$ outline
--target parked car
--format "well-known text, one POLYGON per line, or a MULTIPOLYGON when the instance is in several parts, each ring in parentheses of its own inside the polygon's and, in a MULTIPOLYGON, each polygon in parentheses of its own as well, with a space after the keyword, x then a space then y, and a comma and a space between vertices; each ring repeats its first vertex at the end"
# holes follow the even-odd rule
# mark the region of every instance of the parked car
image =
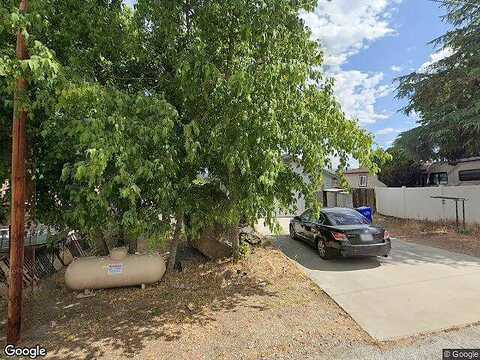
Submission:
POLYGON ((302 215, 294 217, 290 222, 290 237, 293 239, 299 239, 311 244, 316 248, 320 256, 324 259, 330 259, 341 256, 346 257, 369 256, 388 256, 391 249, 390 235, 384 228, 370 224, 368 220, 361 214, 353 209, 345 208, 325 208, 321 210, 319 218, 314 218, 314 212, 310 209, 305 211, 302 215))

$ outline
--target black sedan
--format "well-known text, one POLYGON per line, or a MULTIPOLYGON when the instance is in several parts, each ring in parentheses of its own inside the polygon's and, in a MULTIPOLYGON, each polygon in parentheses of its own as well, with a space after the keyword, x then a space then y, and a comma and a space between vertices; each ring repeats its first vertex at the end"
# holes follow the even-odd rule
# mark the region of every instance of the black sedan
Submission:
POLYGON ((341 256, 346 257, 369 256, 388 256, 391 249, 390 235, 384 228, 370 224, 368 220, 361 214, 353 209, 345 208, 325 208, 321 210, 319 218, 315 218, 313 210, 306 210, 302 215, 294 217, 290 222, 290 235, 292 239, 299 239, 309 243, 316 247, 320 256, 324 259, 330 259, 341 256))

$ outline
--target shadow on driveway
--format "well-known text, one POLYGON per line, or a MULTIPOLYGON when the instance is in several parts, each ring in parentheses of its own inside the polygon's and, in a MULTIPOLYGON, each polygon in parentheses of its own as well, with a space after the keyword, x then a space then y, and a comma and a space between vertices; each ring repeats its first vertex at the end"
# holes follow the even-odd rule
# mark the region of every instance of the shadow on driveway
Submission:
POLYGON ((375 339, 382 341, 404 338, 423 333, 433 332, 476 323, 480 320, 478 300, 480 296, 480 258, 446 251, 441 249, 393 240, 391 255, 387 258, 378 257, 374 258, 342 259, 327 261, 322 260, 313 248, 304 243, 292 240, 286 236, 281 236, 274 240, 275 244, 290 258, 298 263, 309 277, 339 305, 364 329, 375 339))
POLYGON ((304 267, 310 270, 333 271, 352 271, 368 269, 372 269, 381 266, 388 266, 401 264, 408 265, 423 265, 427 264, 448 266, 449 268, 480 267, 480 258, 457 253, 453 253, 445 250, 411 243, 407 243, 394 239, 392 241, 392 250, 388 258, 379 257, 363 258, 342 258, 326 261, 321 259, 313 247, 299 240, 293 240, 288 236, 283 236, 274 237, 273 241, 277 247, 279 247, 285 255, 294 260, 304 267))
POLYGON ((381 265, 380 261, 376 258, 341 258, 327 261, 321 259, 315 249, 311 246, 299 240, 293 240, 288 236, 279 236, 273 239, 275 245, 280 248, 285 255, 291 259, 297 262, 304 267, 310 270, 333 271, 352 271, 375 268, 381 265))

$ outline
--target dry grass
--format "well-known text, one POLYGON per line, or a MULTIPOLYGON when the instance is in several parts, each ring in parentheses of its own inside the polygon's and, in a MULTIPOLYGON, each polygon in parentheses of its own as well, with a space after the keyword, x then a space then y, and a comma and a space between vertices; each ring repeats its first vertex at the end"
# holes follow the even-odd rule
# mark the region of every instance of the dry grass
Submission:
MULTIPOLYGON (((377 215, 375 221, 387 224, 395 230, 399 230, 408 235, 427 234, 446 234, 455 235, 457 234, 455 222, 438 222, 403 219, 378 215, 377 215)), ((480 236, 480 225, 468 225, 464 235, 480 236)))
POLYGON ((254 359, 275 353, 284 354, 297 358, 306 352, 315 354, 335 346, 349 347, 373 342, 368 335, 322 291, 317 287, 280 252, 273 248, 258 248, 248 259, 235 264, 230 262, 208 263, 191 263, 183 272, 167 277, 160 283, 145 290, 130 288, 99 291, 91 298, 77 299, 76 294, 65 289, 61 273, 45 282, 44 287, 25 303, 26 315, 24 321, 24 345, 40 344, 48 348, 48 359, 82 359, 86 358, 109 359, 135 358, 142 359, 238 359, 254 359))
POLYGON ((440 248, 469 255, 480 257, 480 226, 468 226, 466 231, 457 232, 455 223, 450 222, 446 223, 435 222, 403 219, 376 215, 375 222, 382 225, 389 231, 392 236, 403 240, 440 248))

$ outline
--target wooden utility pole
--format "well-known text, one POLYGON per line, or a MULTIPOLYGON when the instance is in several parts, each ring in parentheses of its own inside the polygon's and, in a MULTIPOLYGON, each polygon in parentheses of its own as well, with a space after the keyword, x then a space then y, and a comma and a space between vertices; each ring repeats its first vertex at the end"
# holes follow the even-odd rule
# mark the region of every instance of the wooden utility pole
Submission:
MULTIPOLYGON (((16 88, 14 98, 14 107, 12 131, 12 192, 11 215, 10 248, 9 298, 8 304, 7 343, 16 345, 20 339, 22 306, 23 270, 24 248, 25 214, 25 180, 26 136, 26 128, 27 112, 22 105, 22 101, 25 99, 27 87, 27 80, 19 77, 16 81, 16 88)), ((19 28, 17 35, 16 55, 19 60, 29 59, 24 36, 19 28)), ((28 0, 21 0, 19 8, 21 13, 26 13, 28 6, 28 0)))

